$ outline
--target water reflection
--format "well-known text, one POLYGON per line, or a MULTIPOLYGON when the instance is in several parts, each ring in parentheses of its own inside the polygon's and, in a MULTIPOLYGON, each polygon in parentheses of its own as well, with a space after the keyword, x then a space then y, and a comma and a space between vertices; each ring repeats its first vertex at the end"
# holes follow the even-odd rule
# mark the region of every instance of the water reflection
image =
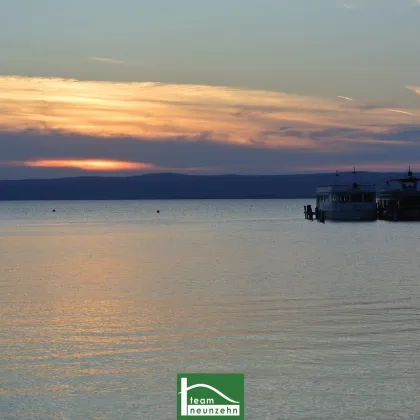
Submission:
POLYGON ((0 232, 7 232, 0 243, 1 313, 2 412, 6 418, 62 419, 172 419, 175 412, 175 374, 184 371, 245 371, 247 418, 333 419, 376 418, 392 419, 418 415, 420 288, 418 280, 419 227, 388 224, 323 225, 306 223, 301 216, 301 203, 274 201, 251 202, 188 202, 158 203, 166 214, 164 221, 155 216, 156 203, 140 203, 91 204, 71 203, 67 214, 61 207, 59 220, 51 221, 46 209, 52 205, 38 202, 33 212, 16 222, 11 211, 0 219, 0 232))

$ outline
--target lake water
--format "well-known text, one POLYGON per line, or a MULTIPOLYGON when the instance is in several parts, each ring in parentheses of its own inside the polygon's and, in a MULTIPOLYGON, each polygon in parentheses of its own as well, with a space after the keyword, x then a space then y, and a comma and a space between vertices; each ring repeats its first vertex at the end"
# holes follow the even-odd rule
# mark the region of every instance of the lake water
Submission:
POLYGON ((182 372, 245 372, 245 419, 252 420, 420 419, 420 223, 320 223, 304 220, 303 207, 308 200, 263 200, 211 201, 48 202, 0 202, 0 365, 0 419, 115 420, 172 420, 176 418, 176 374, 182 372))

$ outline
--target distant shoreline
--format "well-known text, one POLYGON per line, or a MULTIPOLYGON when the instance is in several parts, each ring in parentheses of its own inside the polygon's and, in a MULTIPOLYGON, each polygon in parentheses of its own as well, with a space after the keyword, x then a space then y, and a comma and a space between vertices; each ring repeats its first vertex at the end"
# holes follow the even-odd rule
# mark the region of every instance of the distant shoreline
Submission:
POLYGON ((1 199, 0 197, 0 202, 19 202, 42 201, 109 201, 178 201, 195 201, 216 200, 220 201, 229 200, 273 200, 301 200, 305 199, 309 200, 313 200, 316 198, 314 197, 236 197, 232 198, 226 197, 221 198, 213 197, 191 198, 147 198, 123 198, 119 199, 109 198, 84 198, 76 199, 56 198, 38 199, 34 198, 26 199, 15 199, 11 200, 7 199, 1 199))
POLYGON ((148 200, 217 200, 236 199, 240 200, 251 199, 314 199, 316 187, 320 185, 338 184, 349 184, 356 181, 361 184, 375 184, 379 190, 391 176, 395 176, 395 172, 384 173, 372 172, 359 172, 355 175, 349 171, 338 175, 334 173, 303 174, 289 175, 194 175, 172 174, 147 174, 138 176, 118 177, 110 177, 86 176, 67 178, 31 179, 17 180, 0 180, 0 201, 65 201, 148 200))

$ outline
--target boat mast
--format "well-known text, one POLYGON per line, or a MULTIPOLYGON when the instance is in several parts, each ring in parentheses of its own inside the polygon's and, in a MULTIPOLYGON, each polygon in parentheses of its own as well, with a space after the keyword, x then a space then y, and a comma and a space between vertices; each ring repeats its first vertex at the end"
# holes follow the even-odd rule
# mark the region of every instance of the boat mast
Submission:
POLYGON ((357 188, 358 186, 357 182, 356 181, 356 171, 354 166, 353 168, 353 188, 357 188))

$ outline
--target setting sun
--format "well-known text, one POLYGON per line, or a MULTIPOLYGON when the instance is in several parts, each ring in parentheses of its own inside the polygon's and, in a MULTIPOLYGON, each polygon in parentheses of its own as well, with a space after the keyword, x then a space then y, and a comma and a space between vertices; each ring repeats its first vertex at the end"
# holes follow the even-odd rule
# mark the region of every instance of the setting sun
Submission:
POLYGON ((144 163, 134 162, 128 162, 108 160, 39 160, 35 161, 30 161, 24 162, 24 165, 30 167, 41 167, 48 168, 46 167, 65 168, 75 168, 92 171, 108 171, 131 170, 151 170, 155 168, 153 165, 144 163))

